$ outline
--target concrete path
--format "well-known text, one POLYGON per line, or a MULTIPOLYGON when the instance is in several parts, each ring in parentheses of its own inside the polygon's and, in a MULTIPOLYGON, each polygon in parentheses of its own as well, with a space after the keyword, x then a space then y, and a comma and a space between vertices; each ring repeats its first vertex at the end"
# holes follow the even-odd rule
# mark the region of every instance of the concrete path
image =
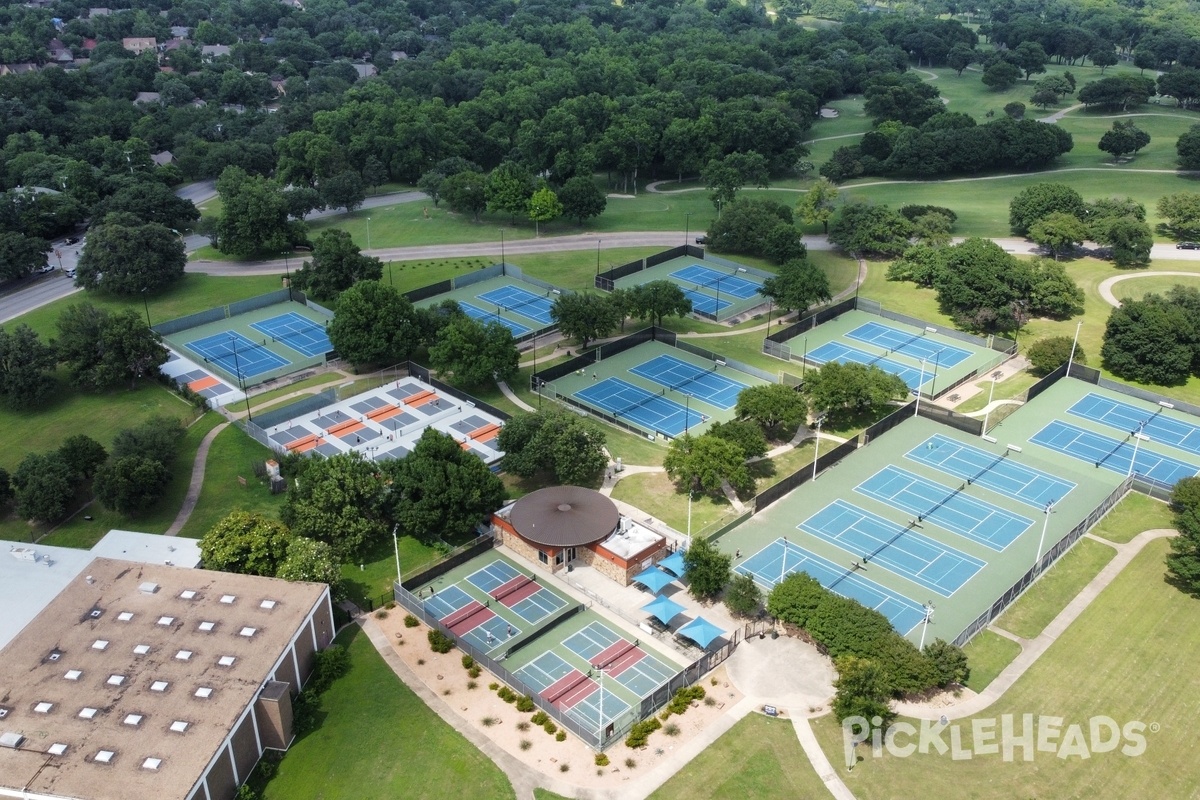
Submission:
POLYGON ((806 756, 831 795, 838 800, 855 800, 854 795, 842 780, 822 749, 812 729, 808 718, 793 713, 792 718, 797 737, 806 756))
POLYGON ((1143 532, 1126 544, 1117 544, 1089 534, 1089 538, 1113 547, 1118 553, 1083 590, 1050 622, 1039 636, 1030 640, 1021 640, 1022 651, 981 693, 965 696, 949 705, 925 703, 899 703, 894 707, 900 715, 936 721, 943 715, 950 719, 959 719, 982 712, 1002 697, 1007 690, 1028 670, 1146 545, 1151 541, 1176 535, 1172 529, 1155 529, 1143 532))
POLYGON ((1114 276, 1106 279, 1098 285, 1097 290, 1104 301, 1115 307, 1120 307, 1121 301, 1117 299, 1112 289, 1116 283, 1132 279, 1163 276, 1175 276, 1200 277, 1200 272, 1170 271, 1148 271, 1114 276))
POLYGON ((230 422, 225 422, 218 425, 208 432, 198 447, 193 466, 190 482, 181 508, 175 519, 164 535, 170 536, 176 536, 186 524, 199 498, 205 475, 207 455, 212 442, 219 434, 229 426, 230 422))
POLYGON ((497 381, 497 385, 505 397, 520 408, 528 412, 534 412, 535 409, 515 394, 505 381, 497 381))

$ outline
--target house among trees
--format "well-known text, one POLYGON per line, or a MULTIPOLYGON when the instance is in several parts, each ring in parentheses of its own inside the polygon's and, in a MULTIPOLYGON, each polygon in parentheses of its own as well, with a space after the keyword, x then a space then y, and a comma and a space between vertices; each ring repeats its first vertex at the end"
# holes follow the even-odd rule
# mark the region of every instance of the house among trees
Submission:
POLYGON ((153 37, 127 37, 122 39, 122 47, 138 56, 148 50, 157 50, 157 40, 153 37))

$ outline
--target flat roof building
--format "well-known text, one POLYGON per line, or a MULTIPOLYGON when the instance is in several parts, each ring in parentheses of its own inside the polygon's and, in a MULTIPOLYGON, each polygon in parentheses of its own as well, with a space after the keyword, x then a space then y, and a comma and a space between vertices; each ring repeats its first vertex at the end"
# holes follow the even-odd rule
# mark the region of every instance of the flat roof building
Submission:
POLYGON ((286 749, 292 740, 291 698, 311 672, 314 653, 332 642, 334 623, 328 586, 101 557, 90 560, 0 652, 0 797, 40 798, 225 800, 232 797, 267 748, 286 749))

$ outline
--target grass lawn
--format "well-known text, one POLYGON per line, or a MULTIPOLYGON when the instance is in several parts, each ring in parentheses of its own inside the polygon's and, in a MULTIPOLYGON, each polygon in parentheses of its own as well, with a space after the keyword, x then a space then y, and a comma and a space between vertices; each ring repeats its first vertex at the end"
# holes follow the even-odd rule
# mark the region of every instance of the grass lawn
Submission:
MULTIPOLYGON (((756 480, 756 492, 760 492, 807 465, 811 464, 814 458, 815 446, 814 441, 807 441, 773 458, 760 461, 750 465, 751 474, 756 480)), ((831 449, 834 445, 829 442, 822 442, 823 449, 831 449)))
POLYGON ((964 647, 970 669, 970 676, 966 683, 967 687, 977 692, 983 691, 1021 652, 1021 646, 1017 643, 985 628, 964 647))
POLYGON ((751 713, 729 730, 650 796, 654 800, 702 800, 706 798, 785 798, 792 800, 829 797, 828 791, 804 754, 791 721, 751 713))
POLYGON ((1174 528, 1173 515, 1167 503, 1153 499, 1137 492, 1129 492, 1089 533, 1116 543, 1126 543, 1144 531, 1165 528, 1169 529, 1174 528))
POLYGON ((231 425, 215 436, 209 451, 203 485, 195 509, 179 535, 199 539, 226 515, 237 510, 260 513, 275 519, 286 495, 272 495, 266 482, 256 477, 253 468, 254 464, 272 457, 270 451, 249 437, 235 426, 231 425), (239 477, 246 478, 246 486, 240 486, 239 477))
MULTIPOLYGON (((1177 285, 1183 285, 1192 288, 1200 288, 1200 274, 1193 276, 1147 276, 1118 282, 1112 288, 1113 294, 1120 300, 1140 300, 1144 295, 1152 293, 1159 294, 1164 294, 1177 285)), ((1164 268, 1166 264, 1159 264, 1160 268, 1164 268)))
MULTIPOLYGON (((387 541, 382 542, 362 558, 360 563, 342 565, 343 581, 350 599, 362 608, 369 610, 379 605, 385 594, 387 601, 391 599, 392 584, 396 577, 396 550, 389 536, 387 541)), ((436 547, 424 544, 409 536, 402 536, 397 540, 402 574, 408 576, 416 574, 441 557, 441 551, 436 547)))
POLYGON ((1022 638, 1031 639, 1041 634, 1044 629, 1112 559, 1117 553, 1112 547, 1084 537, 997 619, 993 624, 1022 638))
MULTIPOLYGON (((630 504, 655 517, 677 531, 685 534, 688 529, 688 495, 684 492, 679 492, 664 472, 635 474, 624 478, 617 484, 612 493, 613 498, 630 504)), ((732 508, 723 495, 719 497, 697 493, 692 500, 691 529, 694 534, 733 512, 732 508)))
POLYGON ((955 407, 956 412, 964 413, 982 410, 987 404, 990 396, 992 400, 1010 399, 1025 392, 1028 388, 1038 381, 1039 377, 1028 370, 1024 370, 1013 374, 995 384, 994 393, 991 389, 991 383, 986 376, 975 381, 983 387, 982 391, 955 407))
MULTIPOLYGON (((1062 717, 1061 731, 1051 741, 1051 748, 1061 743, 1069 725, 1080 725, 1087 742, 1090 717, 1106 715, 1122 726, 1138 720, 1146 725, 1144 754, 1133 758, 1119 750, 1059 758, 1052 752, 1031 752, 1032 761, 1024 761, 1021 747, 1011 763, 999 756, 978 754, 969 760, 952 760, 949 753, 876 758, 867 756, 852 772, 839 772, 859 800, 902 797, 939 797, 1005 799, 1085 797, 1140 798, 1193 797, 1200 782, 1200 767, 1184 742, 1194 730, 1200 692, 1200 676, 1194 667, 1200 657, 1200 621, 1194 600, 1163 582, 1163 559, 1169 547, 1165 540, 1151 542, 1077 620, 1017 682, 1003 698, 980 716, 991 721, 1001 715, 1023 715, 1041 715, 1062 717)), ((841 730, 831 716, 822 718, 815 729, 826 753, 835 764, 844 764, 841 730)), ((961 720, 963 747, 972 748, 970 722, 961 720)))
POLYGON ((607 425, 602 425, 606 438, 606 446, 613 459, 621 458, 623 465, 661 466, 667 452, 667 446, 607 425))
POLYGON ((433 711, 395 676, 364 633, 353 625, 338 637, 338 643, 348 646, 352 668, 321 697, 318 728, 297 740, 279 765, 278 774, 262 789, 263 800, 371 800, 375 798, 418 800, 452 797, 513 798, 515 793, 502 771, 433 711))
POLYGON ((296 392, 312 389, 312 393, 316 393, 328 384, 344 380, 344 376, 336 372, 329 372, 317 375, 259 394, 255 394, 251 396, 252 407, 262 404, 268 404, 277 399, 296 392))

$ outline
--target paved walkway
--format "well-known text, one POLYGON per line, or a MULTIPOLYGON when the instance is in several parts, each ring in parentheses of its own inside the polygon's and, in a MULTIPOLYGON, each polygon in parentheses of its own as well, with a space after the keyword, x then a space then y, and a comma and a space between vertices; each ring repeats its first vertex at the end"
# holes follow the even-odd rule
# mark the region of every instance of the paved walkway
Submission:
POLYGON ((1046 627, 1040 635, 1030 640, 1015 639, 1022 644, 1022 652, 980 693, 965 697, 948 705, 927 703, 898 703, 895 708, 901 715, 935 721, 944 715, 950 719, 963 718, 982 712, 1002 697, 1007 690, 1028 670, 1146 545, 1153 540, 1173 536, 1176 532, 1170 529, 1154 529, 1142 533, 1127 543, 1119 544, 1088 534, 1089 538, 1113 547, 1118 553, 1100 572, 1046 627))
POLYGON ((818 742, 807 717, 793 714, 792 718, 797 737, 806 756, 809 760, 820 778, 832 796, 838 800, 855 800, 854 795, 839 776, 837 771, 830 762, 818 742))
POLYGON ((1180 271, 1148 271, 1114 276, 1106 279, 1098 285, 1097 290, 1100 295, 1106 302, 1115 307, 1120 307, 1121 301, 1117 299, 1112 289, 1116 283, 1132 279, 1163 276, 1175 276, 1200 277, 1200 273, 1180 271))
POLYGON ((171 536, 176 536, 182 529, 190 517, 200 495, 205 475, 207 455, 212 442, 216 436, 229 426, 230 422, 225 422, 218 425, 208 432, 198 447, 187 492, 180 510, 175 519, 164 535, 171 536))
POLYGON ((504 381, 497 381, 497 385, 505 397, 520 408, 528 412, 534 412, 535 409, 516 395, 504 381))

